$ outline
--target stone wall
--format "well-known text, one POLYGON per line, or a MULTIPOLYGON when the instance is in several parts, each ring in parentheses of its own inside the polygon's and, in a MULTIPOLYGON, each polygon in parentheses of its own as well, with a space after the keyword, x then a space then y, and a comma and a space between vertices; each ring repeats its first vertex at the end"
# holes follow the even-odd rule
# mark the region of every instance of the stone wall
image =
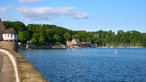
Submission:
POLYGON ((9 52, 14 58, 16 62, 18 75, 19 77, 18 76, 19 80, 18 82, 47 82, 41 74, 27 61, 23 56, 12 50, 8 50, 0 49, 0 51, 4 51, 2 52, 6 54, 6 52, 9 52))
POLYGON ((11 50, 18 51, 18 43, 14 41, 0 41, 0 48, 11 50))

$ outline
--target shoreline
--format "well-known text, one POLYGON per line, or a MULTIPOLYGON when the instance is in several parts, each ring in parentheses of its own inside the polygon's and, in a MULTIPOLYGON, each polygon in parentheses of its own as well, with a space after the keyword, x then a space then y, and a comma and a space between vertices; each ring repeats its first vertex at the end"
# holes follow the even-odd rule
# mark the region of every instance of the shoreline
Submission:
MULTIPOLYGON (((93 48, 91 47, 81 47, 79 48, 28 48, 30 49, 23 48, 19 48, 19 50, 26 50, 39 49, 45 49, 48 50, 46 49, 51 50, 64 49, 75 49, 88 48, 93 48)), ((112 48, 106 47, 97 47, 94 49, 115 49, 113 48, 117 49, 115 48, 122 49, 137 49, 135 48, 139 49, 142 48, 146 48, 146 47, 127 47, 129 48, 121 47, 116 47, 112 48)))

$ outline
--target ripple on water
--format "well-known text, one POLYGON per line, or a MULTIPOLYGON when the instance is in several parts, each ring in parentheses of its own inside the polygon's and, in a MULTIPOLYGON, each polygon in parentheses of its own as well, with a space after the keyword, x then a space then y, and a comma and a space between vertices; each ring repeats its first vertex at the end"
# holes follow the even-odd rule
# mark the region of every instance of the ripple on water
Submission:
POLYGON ((76 49, 74 50, 41 50, 35 51, 37 50, 32 50, 28 52, 24 50, 20 53, 23 54, 23 52, 25 52, 25 55, 24 55, 28 61, 34 65, 43 75, 48 81, 49 82, 146 82, 146 56, 142 53, 146 53, 146 49, 136 50, 138 49, 118 49, 119 53, 118 55, 114 55, 113 52, 116 49, 76 49), (36 53, 39 52, 39 54, 36 53))

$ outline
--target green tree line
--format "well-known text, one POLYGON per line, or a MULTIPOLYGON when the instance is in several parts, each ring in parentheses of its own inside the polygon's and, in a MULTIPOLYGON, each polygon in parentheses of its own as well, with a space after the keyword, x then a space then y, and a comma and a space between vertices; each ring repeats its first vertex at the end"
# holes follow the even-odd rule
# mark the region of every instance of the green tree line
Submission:
POLYGON ((138 31, 134 30, 128 31, 118 30, 118 32, 116 33, 111 30, 107 31, 103 31, 103 30, 89 32, 85 31, 76 31, 70 30, 66 28, 54 25, 46 24, 30 24, 26 25, 22 22, 18 21, 13 22, 7 21, 3 21, 4 24, 6 28, 12 27, 13 28, 17 31, 18 35, 18 38, 20 42, 25 43, 28 41, 34 42, 32 43, 35 44, 41 44, 39 45, 46 44, 65 44, 67 40, 73 40, 71 39, 75 38, 79 39, 82 42, 91 42, 98 45, 99 46, 112 46, 116 47, 131 46, 146 46, 146 33, 142 33, 138 31))

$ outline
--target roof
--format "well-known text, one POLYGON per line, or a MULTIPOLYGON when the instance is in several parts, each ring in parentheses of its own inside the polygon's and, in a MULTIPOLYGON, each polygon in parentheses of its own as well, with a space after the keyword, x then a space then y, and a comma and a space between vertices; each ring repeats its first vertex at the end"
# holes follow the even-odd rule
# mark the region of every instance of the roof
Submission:
POLYGON ((1 19, 0 17, 0 41, 3 40, 2 34, 3 32, 4 34, 5 28, 1 19))
POLYGON ((73 39, 72 42, 72 44, 79 45, 80 45, 80 41, 77 39, 73 39))
POLYGON ((12 28, 8 28, 4 33, 16 34, 16 31, 12 28))
POLYGON ((1 22, 1 17, 0 19, 0 33, 3 33, 5 30, 5 28, 2 21, 1 22))
POLYGON ((5 28, 1 19, 0 17, 0 41, 3 40, 2 34, 5 33, 16 34, 16 31, 12 28, 5 29, 7 28, 5 28))
POLYGON ((81 42, 81 44, 84 44, 82 45, 87 44, 91 44, 91 42, 81 42))
POLYGON ((77 39, 73 39, 77 42, 81 42, 77 39))

